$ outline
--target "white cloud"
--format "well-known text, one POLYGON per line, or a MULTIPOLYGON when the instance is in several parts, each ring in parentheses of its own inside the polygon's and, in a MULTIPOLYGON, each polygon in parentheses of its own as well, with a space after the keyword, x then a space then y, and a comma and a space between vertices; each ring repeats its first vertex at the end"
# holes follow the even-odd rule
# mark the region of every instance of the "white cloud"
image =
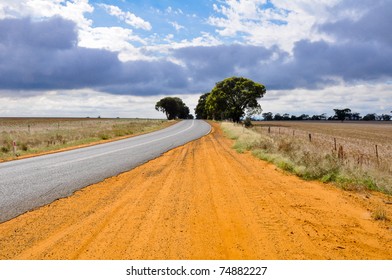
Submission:
POLYGON ((293 0, 289 1, 277 0, 272 0, 268 2, 265 0, 225 0, 218 5, 214 3, 213 8, 219 15, 211 16, 208 20, 209 24, 217 27, 217 33, 224 37, 231 37, 242 36, 246 43, 267 46, 277 45, 289 52, 293 49, 294 43, 302 39, 317 40, 321 38, 328 39, 325 35, 318 34, 314 28, 316 23, 321 23, 331 18, 328 8, 336 4, 340 0, 325 0, 319 1, 293 0), (274 5, 271 8, 270 4, 274 5))
POLYGON ((144 59, 145 60, 150 60, 151 58, 146 56, 141 53, 141 49, 134 46, 131 42, 137 42, 145 45, 148 43, 143 39, 138 36, 134 35, 132 30, 120 27, 97 27, 95 28, 89 28, 79 31, 79 38, 80 36, 79 46, 83 47, 92 48, 105 49, 110 51, 119 52, 119 56, 120 60, 124 61, 144 59))
POLYGON ((215 36, 207 32, 201 32, 200 36, 193 38, 189 40, 188 39, 184 39, 178 42, 174 41, 174 35, 170 34, 166 35, 163 39, 163 44, 159 39, 155 37, 151 38, 150 44, 147 45, 143 48, 148 52, 157 55, 157 57, 161 56, 165 56, 167 60, 180 65, 184 65, 183 62, 170 56, 172 50, 182 48, 188 47, 203 46, 207 47, 208 46, 214 46, 221 45, 222 41, 215 36), (155 40, 158 43, 154 43, 155 40))
POLYGON ((177 8, 179 9, 173 9, 170 5, 169 7, 165 9, 165 12, 168 14, 183 15, 184 13, 181 9, 177 8))
POLYGON ((172 34, 168 34, 164 39, 164 41, 169 42, 169 43, 172 42, 173 38, 174 40, 174 35, 172 34))
POLYGON ((158 118, 165 118, 164 114, 160 113, 155 110, 155 103, 164 96, 141 97, 118 95, 114 95, 95 91, 88 89, 76 90, 53 91, 43 92, 38 96, 23 97, 23 100, 13 97, 3 97, 0 91, 0 100, 2 116, 39 117, 95 117, 99 116, 104 117, 135 117, 158 118))
POLYGON ((74 21, 81 29, 91 25, 92 21, 83 16, 87 13, 92 13, 94 10, 93 6, 89 4, 89 0, 71 0, 67 1, 61 0, 20 0, 16 1, 12 0, 2 0, 0 4, 0 18, 12 17, 16 18, 25 17, 30 17, 38 19, 47 17, 58 16, 74 21))
POLYGON ((175 22, 169 22, 176 30, 177 32, 181 30, 181 29, 185 29, 185 27, 181 25, 174 21, 175 22))
MULTIPOLYGON (((82 47, 104 49, 112 51, 119 52, 119 57, 122 61, 144 59, 151 60, 151 57, 147 57, 143 55, 140 48, 136 48, 132 43, 135 42, 143 45, 147 45, 147 41, 139 36, 135 35, 131 29, 120 27, 93 27, 93 21, 85 16, 94 12, 94 8, 89 2, 89 0, 22 0, 18 1, 12 0, 0 0, 0 19, 5 18, 12 18, 31 17, 37 20, 54 16, 60 16, 76 23, 78 29, 79 37, 78 45, 82 47)), ((120 18, 133 27, 151 30, 151 24, 136 16, 129 12, 123 12, 119 7, 100 4, 111 14, 120 18)))
POLYGON ((122 11, 119 7, 111 5, 101 4, 99 4, 99 6, 105 9, 110 15, 114 16, 123 21, 127 24, 135 28, 147 30, 151 30, 152 28, 151 24, 147 21, 146 21, 141 18, 130 12, 126 12, 122 11))
POLYGON ((284 113, 299 115, 304 113, 312 115, 325 113, 330 116, 333 115, 333 109, 338 108, 350 108, 354 112, 359 112, 363 116, 369 113, 388 114, 390 109, 386 104, 392 104, 392 96, 390 93, 392 90, 392 85, 376 84, 366 84, 349 86, 349 85, 342 84, 335 86, 327 87, 321 90, 308 90, 304 89, 286 90, 274 90, 268 91, 264 98, 260 102, 263 112, 284 113), (375 93, 377 94, 371 95, 368 93, 375 93), (352 97, 355 93, 355 98, 352 97))

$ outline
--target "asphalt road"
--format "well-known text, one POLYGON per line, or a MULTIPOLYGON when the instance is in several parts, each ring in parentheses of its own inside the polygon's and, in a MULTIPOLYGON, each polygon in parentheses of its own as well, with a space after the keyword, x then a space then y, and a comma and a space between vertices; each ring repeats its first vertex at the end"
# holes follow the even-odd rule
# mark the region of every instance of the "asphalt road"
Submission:
POLYGON ((211 129, 209 124, 200 120, 186 120, 164 129, 147 134, 127 139, 69 151, 8 162, 0 163, 0 223, 13 218, 28 211, 49 203, 59 198, 70 196, 77 190, 131 169, 159 156, 169 150, 206 135, 211 129))

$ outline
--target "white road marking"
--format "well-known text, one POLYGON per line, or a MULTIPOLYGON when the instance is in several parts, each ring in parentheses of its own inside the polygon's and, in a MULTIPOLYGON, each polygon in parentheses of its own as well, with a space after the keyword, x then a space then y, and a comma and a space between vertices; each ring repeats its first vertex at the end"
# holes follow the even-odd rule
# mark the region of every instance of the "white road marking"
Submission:
POLYGON ((139 144, 134 145, 119 149, 113 150, 106 152, 97 154, 82 158, 80 158, 73 160, 63 162, 53 165, 50 166, 52 167, 57 167, 65 165, 72 163, 94 158, 109 154, 114 153, 121 151, 126 150, 140 146, 146 145, 155 142, 168 138, 169 138, 184 132, 190 129, 194 126, 194 120, 192 120, 192 125, 189 127, 183 130, 173 134, 163 137, 146 142, 139 144))

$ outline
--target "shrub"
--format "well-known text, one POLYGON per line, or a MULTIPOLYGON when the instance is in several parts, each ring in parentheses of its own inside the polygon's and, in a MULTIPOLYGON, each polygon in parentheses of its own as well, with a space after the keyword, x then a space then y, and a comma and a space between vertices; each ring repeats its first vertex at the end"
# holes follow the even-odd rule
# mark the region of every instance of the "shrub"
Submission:
POLYGON ((1 152, 4 153, 8 153, 10 151, 10 147, 6 146, 2 146, 1 148, 1 152))
POLYGON ((20 146, 21 150, 26 151, 28 150, 28 145, 25 143, 24 143, 20 144, 20 146))
POLYGON ((98 137, 103 140, 107 140, 110 139, 110 136, 106 134, 102 134, 98 137))
POLYGON ((289 140, 285 139, 284 139, 280 141, 279 140, 278 147, 278 151, 283 151, 281 152, 289 154, 291 153, 295 150, 295 146, 293 142, 289 140))
POLYGON ((281 159, 281 160, 276 162, 277 166, 281 169, 289 172, 294 173, 295 169, 295 167, 293 163, 289 160, 285 159, 281 159))

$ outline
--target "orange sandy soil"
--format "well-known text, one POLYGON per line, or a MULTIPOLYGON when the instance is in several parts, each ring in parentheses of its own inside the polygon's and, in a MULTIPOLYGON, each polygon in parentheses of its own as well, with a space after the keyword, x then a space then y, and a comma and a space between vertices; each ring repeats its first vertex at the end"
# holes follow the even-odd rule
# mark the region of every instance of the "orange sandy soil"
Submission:
POLYGON ((51 204, 27 213, 0 225, 0 259, 392 259, 392 223, 388 221, 373 221, 371 213, 381 206, 392 218, 391 198, 377 193, 362 193, 346 192, 318 182, 306 182, 294 176, 285 174, 274 167, 247 154, 239 154, 231 149, 232 141, 224 137, 215 123, 212 133, 207 136, 166 153, 162 156, 130 171, 78 191, 71 197, 58 200, 51 204))

